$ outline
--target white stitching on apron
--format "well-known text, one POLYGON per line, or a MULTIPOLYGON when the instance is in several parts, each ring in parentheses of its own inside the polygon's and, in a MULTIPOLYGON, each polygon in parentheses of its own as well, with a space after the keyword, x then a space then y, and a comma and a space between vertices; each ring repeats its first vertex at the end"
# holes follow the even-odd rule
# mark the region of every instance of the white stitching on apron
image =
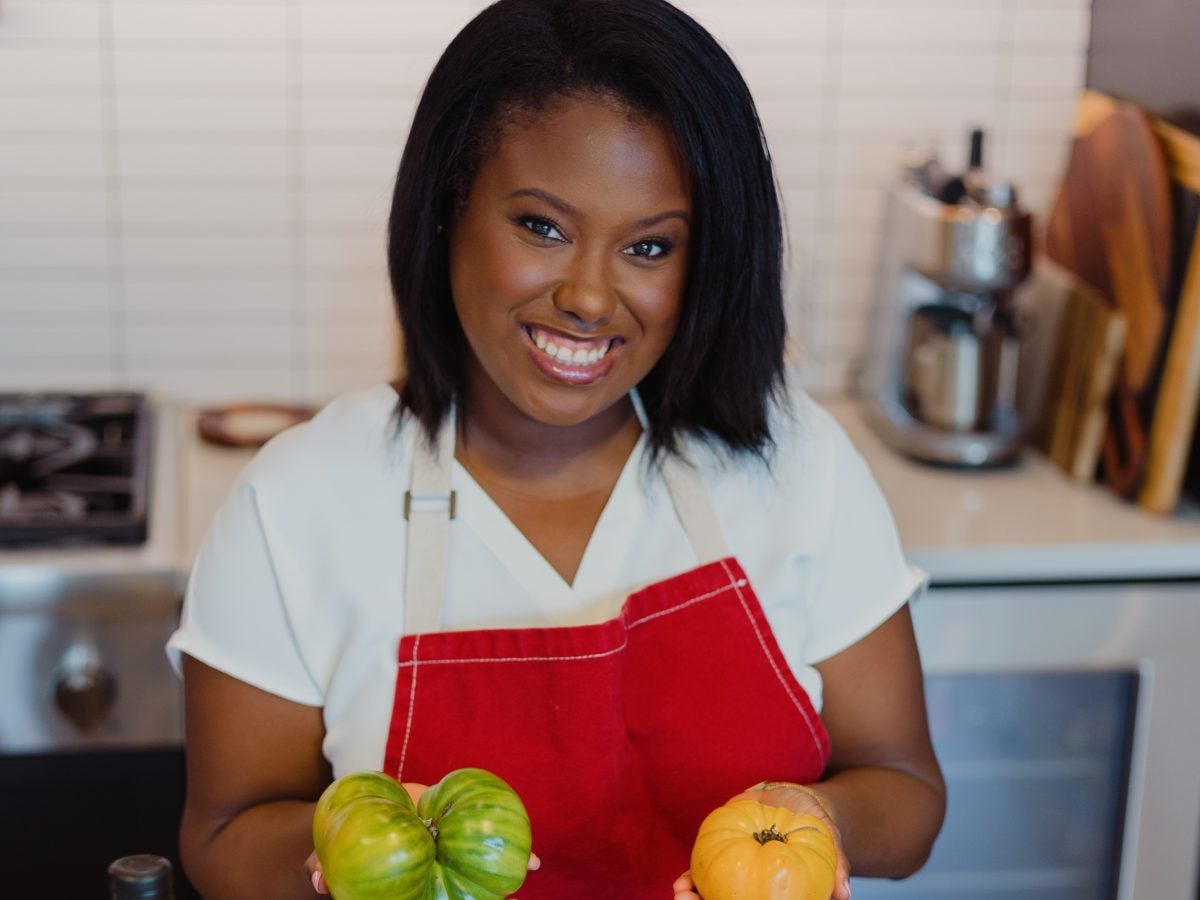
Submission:
MULTIPOLYGON (((761 648, 777 677, 780 683, 800 714, 808 728, 821 757, 823 767, 827 762, 823 744, 807 712, 791 688, 773 656, 769 652, 762 634, 741 591, 743 581, 734 585, 738 598, 759 642, 761 648)), ((732 580, 732 573, 729 573, 726 562, 722 559, 721 564, 726 570, 732 580)))
MULTIPOLYGON (((455 664, 480 664, 502 662, 539 662, 585 660, 607 657, 623 650, 628 644, 623 640, 621 644, 611 649, 590 654, 570 656, 545 656, 444 659, 416 659, 414 646, 414 659, 397 664, 399 668, 416 667, 420 665, 455 664)), ((747 583, 744 579, 736 582, 731 583, 668 608, 630 622, 626 627, 626 632, 653 619, 676 612, 695 604, 712 598, 729 590, 736 590, 747 583)))

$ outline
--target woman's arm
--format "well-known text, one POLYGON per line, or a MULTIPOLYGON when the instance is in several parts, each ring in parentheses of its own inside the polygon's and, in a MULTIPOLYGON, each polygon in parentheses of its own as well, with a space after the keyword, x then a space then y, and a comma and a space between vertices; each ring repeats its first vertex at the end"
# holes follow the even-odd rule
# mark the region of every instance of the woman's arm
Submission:
POLYGON ((904 606, 868 636, 815 667, 824 679, 822 717, 831 738, 832 755, 824 780, 813 786, 835 821, 853 874, 899 878, 915 873, 927 859, 945 813, 945 785, 929 738, 922 673, 908 605, 904 606))
POLYGON ((251 686, 185 655, 183 661, 186 720, 187 795, 180 836, 182 859, 188 876, 203 896, 217 900, 267 900, 315 897, 304 863, 313 850, 311 826, 315 802, 332 777, 321 751, 324 730, 321 709, 291 702, 251 686))

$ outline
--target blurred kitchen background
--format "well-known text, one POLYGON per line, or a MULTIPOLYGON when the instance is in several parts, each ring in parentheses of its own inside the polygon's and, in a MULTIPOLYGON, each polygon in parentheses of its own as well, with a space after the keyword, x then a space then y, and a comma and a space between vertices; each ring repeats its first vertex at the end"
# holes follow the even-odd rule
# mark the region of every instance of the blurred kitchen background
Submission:
MULTIPOLYGON (((951 788, 948 820, 926 870, 905 883, 855 879, 858 900, 1192 900, 1200 887, 1200 654, 1200 446, 1195 425, 1200 395, 1200 5, 1194 0, 681 0, 736 57, 757 99, 785 201, 790 245, 787 302, 804 379, 848 431, 887 496, 908 557, 931 575, 930 591, 913 604, 934 740, 951 788), (998 429, 1000 402, 977 403, 984 344, 959 327, 962 302, 1008 314, 1011 284, 954 282, 961 261, 1010 265, 1038 315, 1019 319, 1023 384, 1043 396, 1019 457, 976 466, 973 447, 998 429), (849 394, 858 367, 889 321, 909 321, 923 341, 885 340, 886 350, 932 362, 912 409, 960 443, 963 467, 914 463, 864 419, 872 404, 849 394), (1090 171, 1104 184, 1160 174, 1161 192, 1133 188, 1120 197, 1160 201, 1155 219, 1131 202, 1100 216, 1087 180, 1074 205, 1057 201, 1083 147, 1102 148, 1113 98, 1141 105, 1118 112, 1142 126, 1154 153, 1116 155, 1090 171), (901 180, 901 163, 936 151, 947 174, 965 170, 972 130, 982 130, 987 182, 1014 184, 1020 211, 1006 188, 945 208, 901 180), (885 242, 886 196, 902 186, 910 215, 892 233, 950 234, 967 217, 982 241, 885 242), (1102 249, 1097 281, 1070 265, 1088 230, 1123 239, 1102 249), (1137 251, 1153 251, 1156 282, 1129 301, 1124 278, 1137 251), (890 303, 917 272, 940 279, 937 302, 890 303), (1129 485, 1101 453, 1114 439, 1139 452, 1129 485), (1007 242, 987 221, 1023 222, 1031 211, 1034 241, 1007 242), (1125 369, 1137 350, 1154 377, 1134 385, 1125 369), (1053 222, 1072 226, 1058 252, 1040 237, 1053 222), (1132 402, 1110 417, 1108 399, 1136 390, 1132 402)), ((173 858, 183 791, 181 691, 161 648, 176 624, 186 574, 212 514, 260 441, 340 392, 391 378, 399 362, 383 249, 391 185, 415 102, 436 56, 482 0, 0 0, 0 811, 0 871, 10 892, 56 897, 102 897, 110 859, 146 850, 173 858)), ((887 371, 884 396, 897 400, 898 371, 887 371)))
MULTIPOLYGON (((396 365, 383 236, 392 180, 418 93, 440 49, 484 3, 464 0, 0 0, 0 384, 9 389, 146 388, 202 403, 245 399, 319 403, 342 390, 385 379, 396 365)), ((688 0, 680 4, 708 27, 736 57, 757 99, 785 199, 791 245, 788 301, 810 388, 823 393, 844 389, 870 318, 870 294, 886 185, 906 149, 937 148, 949 169, 965 166, 969 129, 986 129, 988 170, 1015 183, 1035 215, 1046 209, 1065 160, 1088 55, 1090 3, 1081 0, 688 0)))

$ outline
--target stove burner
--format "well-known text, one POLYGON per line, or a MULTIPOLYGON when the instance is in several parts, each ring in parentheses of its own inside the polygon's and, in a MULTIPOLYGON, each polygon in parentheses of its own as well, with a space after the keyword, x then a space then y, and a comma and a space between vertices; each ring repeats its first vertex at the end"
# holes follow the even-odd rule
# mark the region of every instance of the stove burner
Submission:
POLYGON ((0 482, 14 481, 19 483, 30 478, 43 477, 50 473, 70 466, 93 455, 97 446, 97 437, 85 428, 73 422, 33 417, 26 419, 19 417, 10 418, 0 415, 0 482))
POLYGON ((9 483, 0 487, 0 521, 42 515, 53 515, 60 516, 65 520, 79 520, 85 517, 87 510, 87 501, 78 495, 59 491, 32 491, 22 492, 15 484, 9 483))
POLYGON ((149 458, 149 418, 144 396, 130 393, 97 394, 0 394, 0 546, 52 543, 139 543, 145 540, 149 458))

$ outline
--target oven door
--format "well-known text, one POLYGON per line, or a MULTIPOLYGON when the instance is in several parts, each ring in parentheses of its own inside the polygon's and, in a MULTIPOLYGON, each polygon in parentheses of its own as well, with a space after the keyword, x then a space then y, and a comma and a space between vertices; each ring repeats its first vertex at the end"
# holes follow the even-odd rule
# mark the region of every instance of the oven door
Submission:
POLYGON ((1194 756, 1200 741, 1200 657, 1193 648, 1200 631, 1200 582, 936 587, 913 606, 914 623, 927 675, 927 700, 935 746, 947 778, 949 803, 945 825, 926 868, 902 883, 855 878, 854 900, 954 898, 958 900, 1119 900, 1196 897, 1200 841, 1200 771, 1194 756))
MULTIPOLYGON (((52 568, 12 567, 0 570, 0 794, 0 867, 7 896, 107 897, 107 866, 115 857, 151 852, 169 858, 179 873, 178 832, 184 794, 181 688, 167 661, 163 646, 178 622, 180 587, 176 574, 66 576, 52 568)), ((195 896, 179 874, 177 897, 195 896)))

